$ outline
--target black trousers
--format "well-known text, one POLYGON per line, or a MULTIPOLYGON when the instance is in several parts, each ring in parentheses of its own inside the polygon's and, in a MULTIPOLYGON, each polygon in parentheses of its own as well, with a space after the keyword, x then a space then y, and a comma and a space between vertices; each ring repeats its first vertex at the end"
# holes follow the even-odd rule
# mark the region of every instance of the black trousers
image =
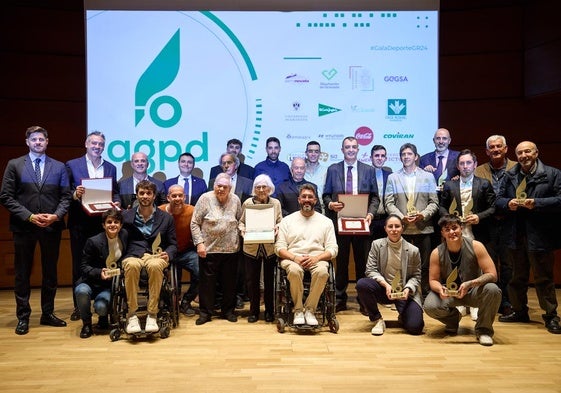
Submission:
POLYGON ((224 317, 234 313, 236 301, 236 284, 238 257, 238 253, 215 253, 211 254, 207 254, 206 258, 199 258, 199 275, 200 273, 199 291, 200 317, 210 317, 214 308, 217 282, 219 282, 222 289, 221 313, 224 317))
POLYGON ((41 294, 41 305, 42 313, 47 314, 53 313, 54 309, 54 303, 57 287, 57 266, 59 254, 61 235, 61 231, 49 229, 37 228, 30 232, 13 232, 15 251, 15 258, 14 262, 15 276, 15 284, 16 314, 18 319, 29 319, 31 312, 30 302, 29 302, 31 290, 30 285, 30 278, 33 264, 34 254, 37 243, 39 243, 41 254, 42 277, 41 294))
POLYGON ((370 245, 370 236, 360 236, 338 235, 337 233, 336 238, 339 248, 338 254, 336 258, 336 271, 335 275, 336 285, 336 300, 338 304, 346 304, 348 297, 346 291, 348 286, 349 278, 348 269, 351 245, 352 246, 355 265, 356 282, 357 281, 365 276, 367 253, 367 249, 370 245))
POLYGON ((250 301, 250 314, 253 315, 258 316, 260 311, 260 280, 261 266, 263 263, 264 295, 265 311, 274 314, 274 271, 277 261, 276 255, 269 256, 268 258, 261 257, 256 258, 246 255, 244 256, 245 264, 245 269, 248 294, 250 301))

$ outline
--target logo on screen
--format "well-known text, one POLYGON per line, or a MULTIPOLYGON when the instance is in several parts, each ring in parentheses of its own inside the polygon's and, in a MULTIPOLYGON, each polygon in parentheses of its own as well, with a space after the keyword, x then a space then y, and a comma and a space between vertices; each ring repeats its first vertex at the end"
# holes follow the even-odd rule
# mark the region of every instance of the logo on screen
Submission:
POLYGON ((356 130, 354 135, 359 145, 366 146, 370 144, 373 140, 374 138, 374 133, 369 127, 363 126, 361 127, 360 127, 356 130))
POLYGON ((389 116, 406 116, 407 114, 407 104, 405 99, 388 99, 387 104, 388 102, 388 112, 387 112, 389 116))
POLYGON ((286 82, 284 83, 304 84, 306 84, 310 82, 309 78, 305 76, 303 76, 295 73, 293 74, 287 75, 284 80, 286 82))
POLYGON ((341 109, 322 104, 318 104, 318 115, 319 117, 324 116, 335 113, 341 111, 341 109))
POLYGON ((182 112, 181 106, 177 99, 168 95, 161 95, 154 98, 154 96, 172 84, 178 74, 180 62, 180 30, 178 29, 165 45, 160 52, 140 77, 137 83, 135 91, 135 126, 139 125, 148 110, 151 119, 153 123, 162 128, 167 128, 172 127, 178 123, 181 118, 182 112))

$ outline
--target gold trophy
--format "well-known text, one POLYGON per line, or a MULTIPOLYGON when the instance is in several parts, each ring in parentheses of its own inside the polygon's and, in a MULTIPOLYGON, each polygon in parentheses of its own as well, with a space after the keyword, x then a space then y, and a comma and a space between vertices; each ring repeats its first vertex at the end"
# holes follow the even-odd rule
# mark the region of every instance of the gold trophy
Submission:
POLYGON ((449 208, 449 214, 454 215, 459 217, 461 222, 465 224, 466 218, 466 216, 472 213, 471 211, 473 207, 473 199, 470 199, 466 205, 466 206, 461 209, 462 211, 460 215, 460 213, 457 209, 458 206, 455 198, 453 198, 449 208))
POLYGON ((458 276, 458 271, 456 266, 450 274, 446 280, 445 294, 450 297, 458 297, 459 295, 458 286, 456 282, 454 281, 456 280, 458 276))
POLYGON ((162 252, 162 248, 160 247, 161 241, 161 235, 162 234, 158 233, 152 245, 152 254, 154 255, 158 255, 162 252))
POLYGON ((412 198, 408 200, 407 205, 407 214, 409 217, 413 217, 417 215, 418 213, 418 212, 414 204, 414 199, 412 198))
POLYGON ((117 262, 115 256, 114 250, 110 247, 109 254, 107 258, 106 259, 106 264, 107 270, 106 268, 105 274, 109 277, 117 276, 121 274, 121 269, 117 266, 117 262))
POLYGON ((437 179, 437 191, 441 191, 443 190, 443 186, 446 180, 447 176, 447 168, 442 172, 441 176, 437 179))
POLYGON ((401 281, 401 276, 400 271, 397 271, 397 272, 394 278, 391 283, 391 287, 392 287, 389 299, 394 300, 403 298, 403 287, 401 281))
POLYGON ((524 205, 527 198, 526 187, 526 178, 525 176, 516 189, 516 202, 519 206, 523 206, 524 205))

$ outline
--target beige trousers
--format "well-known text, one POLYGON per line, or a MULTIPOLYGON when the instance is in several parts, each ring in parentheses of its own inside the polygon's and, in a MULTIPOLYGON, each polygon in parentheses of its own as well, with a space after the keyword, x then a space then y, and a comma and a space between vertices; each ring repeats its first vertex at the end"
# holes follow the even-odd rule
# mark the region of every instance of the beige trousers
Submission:
POLYGON ((149 297, 147 310, 150 315, 157 316, 158 310, 159 298, 163 280, 163 271, 168 266, 168 262, 151 254, 146 253, 141 258, 131 257, 124 259, 122 263, 124 270, 125 277, 124 279, 127 298, 129 317, 135 314, 138 308, 138 298, 140 273, 143 267, 146 268, 148 276, 148 287, 149 297))
POLYGON ((320 261, 314 266, 309 269, 311 273, 311 281, 309 294, 304 305, 303 304, 303 296, 304 288, 303 284, 304 270, 298 263, 288 260, 281 260, 281 267, 286 271, 290 286, 290 293, 295 306, 294 311, 303 311, 304 308, 313 312, 316 310, 320 297, 323 292, 326 283, 329 277, 329 262, 325 261, 320 261))

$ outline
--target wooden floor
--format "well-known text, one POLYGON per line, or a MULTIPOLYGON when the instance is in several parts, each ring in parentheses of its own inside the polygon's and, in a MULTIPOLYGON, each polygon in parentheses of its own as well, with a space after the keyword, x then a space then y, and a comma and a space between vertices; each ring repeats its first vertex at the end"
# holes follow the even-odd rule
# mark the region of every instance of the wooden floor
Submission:
POLYGON ((390 325, 398 316, 395 311, 381 307, 385 320, 390 322, 385 334, 379 338, 370 334, 371 322, 359 313, 356 303, 351 303, 352 309, 336 315, 341 327, 337 335, 326 330, 316 334, 278 333, 275 325, 261 321, 250 325, 244 316, 235 324, 220 319, 201 326, 195 326, 195 318, 181 317, 180 326, 166 339, 111 342, 108 335, 97 335, 85 340, 78 337, 82 322, 69 322, 72 303, 70 289, 62 288, 57 294, 56 313, 68 321, 69 326, 65 328, 39 326, 39 290, 34 290, 32 297, 33 314, 30 323, 30 332, 24 336, 15 335, 14 299, 12 291, 0 291, 0 392, 70 392, 74 393, 130 392, 145 393, 168 392, 408 392, 491 392, 496 393, 561 392, 561 335, 550 335, 543 326, 534 290, 530 290, 531 324, 495 324, 495 346, 481 347, 476 341, 473 331, 474 322, 467 315, 461 322, 460 334, 454 337, 446 336, 442 325, 425 315, 425 335, 413 337, 390 325))

